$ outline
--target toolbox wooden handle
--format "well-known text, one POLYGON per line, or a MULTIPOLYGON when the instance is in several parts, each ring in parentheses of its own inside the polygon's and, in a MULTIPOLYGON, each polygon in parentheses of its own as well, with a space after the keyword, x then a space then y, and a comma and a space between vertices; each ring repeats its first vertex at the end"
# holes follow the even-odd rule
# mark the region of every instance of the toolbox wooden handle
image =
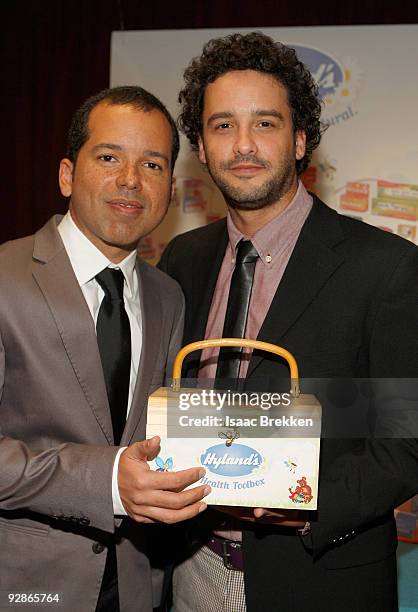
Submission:
POLYGON ((217 347, 242 347, 255 349, 270 352, 284 358, 287 362, 290 368, 291 388, 290 392, 293 396, 298 397, 300 393, 299 376, 298 367, 294 356, 284 348, 274 344, 255 340, 239 338, 222 338, 218 339, 211 339, 194 342, 184 346, 178 353, 175 359, 173 367, 173 378, 172 387, 175 392, 180 390, 182 364, 186 356, 193 351, 217 347))

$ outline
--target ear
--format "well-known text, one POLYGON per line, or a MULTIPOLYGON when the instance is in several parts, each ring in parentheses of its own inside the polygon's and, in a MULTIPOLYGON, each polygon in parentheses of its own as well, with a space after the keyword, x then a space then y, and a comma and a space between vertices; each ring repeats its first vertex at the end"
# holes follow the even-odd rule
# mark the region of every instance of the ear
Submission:
POLYGON ((306 135, 305 131, 301 130, 301 131, 296 132, 295 145, 295 156, 297 160, 301 160, 304 157, 306 149, 306 135))
POLYGON ((59 168, 59 184, 61 192, 64 197, 70 197, 72 193, 72 186, 74 167, 74 165, 69 159, 65 158, 61 160, 59 168))
POLYGON ((199 134, 198 141, 198 155, 199 161, 203 164, 207 164, 205 150, 203 140, 201 136, 199 134))

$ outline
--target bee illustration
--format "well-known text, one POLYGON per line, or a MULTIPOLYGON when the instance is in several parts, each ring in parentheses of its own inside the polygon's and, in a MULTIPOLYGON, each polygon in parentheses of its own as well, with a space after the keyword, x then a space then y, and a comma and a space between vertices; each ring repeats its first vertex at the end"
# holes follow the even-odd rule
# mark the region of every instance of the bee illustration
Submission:
POLYGON ((226 440, 226 446, 229 447, 231 446, 234 440, 238 439, 241 436, 236 428, 228 430, 225 432, 220 432, 218 433, 218 437, 226 440))
POLYGON ((284 462, 284 463, 289 470, 294 474, 297 467, 297 462, 296 464, 297 459, 294 457, 288 457, 284 462))
POLYGON ((172 470, 173 466, 173 461, 172 457, 170 457, 165 461, 163 461, 160 457, 156 457, 155 462, 158 467, 157 472, 167 472, 172 470))

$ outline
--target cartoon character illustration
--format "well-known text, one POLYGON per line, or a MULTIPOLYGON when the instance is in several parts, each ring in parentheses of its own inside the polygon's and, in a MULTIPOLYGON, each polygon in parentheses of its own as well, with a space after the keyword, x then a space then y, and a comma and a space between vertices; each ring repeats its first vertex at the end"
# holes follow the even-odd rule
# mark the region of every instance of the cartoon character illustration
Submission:
POLYGON ((240 436, 239 432, 235 427, 232 431, 232 429, 228 430, 225 432, 220 432, 218 433, 218 437, 222 439, 226 439, 226 446, 229 447, 232 445, 233 441, 239 438, 240 436))
POLYGON ((158 467, 156 471, 159 472, 167 472, 172 470, 173 468, 173 461, 172 457, 170 457, 165 461, 163 461, 159 456, 155 458, 155 462, 158 467))
POLYGON ((297 458, 293 457, 288 457, 284 462, 284 463, 289 470, 294 474, 297 467, 297 458))
POLYGON ((306 477, 304 476, 299 480, 297 480, 298 485, 293 492, 292 488, 290 488, 289 491, 291 494, 288 498, 295 503, 309 503, 313 499, 311 487, 307 484, 306 477))

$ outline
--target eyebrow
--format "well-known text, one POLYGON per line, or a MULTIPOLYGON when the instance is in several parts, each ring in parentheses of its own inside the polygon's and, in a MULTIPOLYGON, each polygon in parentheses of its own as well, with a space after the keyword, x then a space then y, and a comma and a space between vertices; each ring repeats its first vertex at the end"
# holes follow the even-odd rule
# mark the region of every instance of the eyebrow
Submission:
POLYGON ((103 148, 107 148, 112 150, 116 150, 118 151, 122 150, 122 147, 119 145, 114 144, 110 143, 107 143, 103 142, 105 143, 100 143, 94 146, 93 149, 93 150, 97 150, 103 148))
POLYGON ((207 123, 209 124, 219 119, 233 118, 233 114, 232 112, 224 111, 225 112, 220 112, 214 113, 209 117, 207 123))
MULTIPOLYGON (((266 117, 266 116, 278 118, 280 121, 284 121, 284 117, 283 114, 275 109, 254 109, 250 114, 260 117, 266 117)), ((207 123, 208 125, 219 119, 226 119, 235 117, 233 112, 227 111, 213 113, 208 119, 207 123)))
POLYGON ((257 110, 253 113, 259 116, 268 116, 275 117, 282 121, 284 121, 284 115, 280 112, 274 109, 269 109, 265 110, 261 109, 257 110))
POLYGON ((165 160, 169 165, 169 158, 164 154, 158 151, 152 150, 145 150, 143 154, 146 156, 155 157, 165 160))
MULTIPOLYGON (((122 151, 123 147, 119 145, 112 143, 107 143, 103 142, 105 143, 100 143, 94 146, 93 149, 95 151, 104 148, 117 151, 122 151)), ((161 152, 153 150, 145 150, 143 153, 144 156, 155 157, 165 160, 169 165, 169 158, 161 152)))

